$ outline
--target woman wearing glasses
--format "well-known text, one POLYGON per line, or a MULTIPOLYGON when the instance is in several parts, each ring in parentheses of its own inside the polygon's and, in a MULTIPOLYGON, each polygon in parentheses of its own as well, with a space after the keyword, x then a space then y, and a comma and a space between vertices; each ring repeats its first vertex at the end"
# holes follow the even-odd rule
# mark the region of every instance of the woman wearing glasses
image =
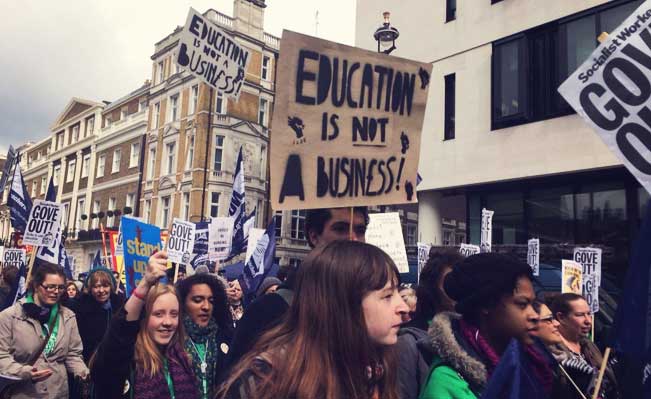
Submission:
POLYGON ((46 263, 39 266, 32 276, 26 297, 0 313, 0 374, 15 380, 10 386, 12 398, 50 398, 59 399, 68 398, 68 388, 67 371, 78 378, 86 379, 89 372, 82 358, 82 342, 79 335, 75 315, 71 310, 59 305, 60 298, 66 288, 63 269, 56 265, 46 263))

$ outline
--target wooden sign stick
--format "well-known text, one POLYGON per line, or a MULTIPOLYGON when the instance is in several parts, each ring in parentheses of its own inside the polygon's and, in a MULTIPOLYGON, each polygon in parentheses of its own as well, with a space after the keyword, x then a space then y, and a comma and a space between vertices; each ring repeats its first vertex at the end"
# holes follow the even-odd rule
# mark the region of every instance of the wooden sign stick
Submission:
POLYGON ((29 267, 28 274, 26 280, 26 287, 29 286, 33 272, 33 268, 38 251, 40 248, 40 246, 34 246, 32 250, 32 252, 29 263, 29 267))
POLYGON ((594 392, 592 396, 592 399, 597 399, 601 386, 605 372, 609 356, 611 351, 611 347, 607 347, 605 351, 604 355, 596 383, 594 392))
POLYGON ((349 240, 353 240, 354 238, 353 233, 354 207, 351 207, 350 210, 350 214, 349 233, 349 240))

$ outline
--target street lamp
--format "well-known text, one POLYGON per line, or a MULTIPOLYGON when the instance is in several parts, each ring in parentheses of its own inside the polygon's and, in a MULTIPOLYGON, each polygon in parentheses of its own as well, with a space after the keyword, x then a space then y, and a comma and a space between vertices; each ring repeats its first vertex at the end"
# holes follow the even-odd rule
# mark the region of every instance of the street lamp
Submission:
POLYGON ((378 52, 381 52, 385 54, 389 54, 397 48, 395 44, 395 40, 399 37, 399 33, 398 29, 390 25, 390 12, 386 11, 383 14, 384 21, 382 25, 376 30, 373 36, 377 42, 378 46, 378 52))

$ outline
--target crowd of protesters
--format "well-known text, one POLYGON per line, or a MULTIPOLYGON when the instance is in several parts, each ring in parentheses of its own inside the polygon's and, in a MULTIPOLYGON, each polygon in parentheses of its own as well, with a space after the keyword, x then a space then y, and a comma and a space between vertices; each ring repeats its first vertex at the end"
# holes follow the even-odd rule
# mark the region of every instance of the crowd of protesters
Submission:
MULTIPOLYGON (((167 254, 161 250, 150 257, 143 278, 127 299, 117 273, 103 267, 92 269, 82 282, 67 281, 60 266, 41 263, 31 277, 27 296, 0 312, 0 398, 110 398, 233 399, 264 398, 327 399, 475 399, 494 389, 493 376, 500 374, 501 358, 517 347, 524 375, 522 392, 531 387, 529 399, 546 398, 563 399, 592 397, 604 355, 589 337, 593 321, 588 304, 579 294, 560 294, 543 298, 537 297, 531 267, 506 255, 483 253, 464 258, 454 251, 432 250, 416 287, 401 285, 397 266, 382 250, 363 242, 369 217, 366 208, 309 210, 306 219, 306 237, 312 249, 300 266, 263 280, 255 292, 255 299, 245 301, 239 280, 226 280, 201 265, 192 273, 178 272, 176 284, 159 281, 169 274, 167 254)), ((623 399, 615 362, 608 362, 597 397, 601 399, 623 399)), ((16 276, 15 270, 5 268, 0 286, 0 303, 8 303, 16 276)))

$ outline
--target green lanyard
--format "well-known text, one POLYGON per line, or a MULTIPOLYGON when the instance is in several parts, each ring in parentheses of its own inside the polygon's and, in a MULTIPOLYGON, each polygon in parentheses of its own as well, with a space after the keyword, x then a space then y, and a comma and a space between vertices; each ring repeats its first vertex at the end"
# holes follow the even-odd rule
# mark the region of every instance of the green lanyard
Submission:
POLYGON ((171 376, 169 372, 167 359, 165 358, 163 359, 164 363, 164 372, 168 387, 170 394, 171 399, 175 399, 175 395, 174 391, 173 382, 171 376))
MULTIPOLYGON (((60 318, 58 317, 57 316, 54 326, 47 343, 43 352, 45 356, 47 356, 51 353, 54 348, 56 341, 58 333, 58 331, 60 323, 60 318)), ((45 326, 44 325, 44 330, 45 330, 49 327, 45 326)))
MULTIPOLYGON (((52 351, 56 343, 60 321, 58 314, 59 306, 57 302, 51 309, 49 319, 47 325, 41 325, 44 336, 47 336, 51 328, 52 332, 49 337, 48 341, 43 351, 44 356, 48 356, 52 351)), ((33 295, 30 291, 26 298, 26 303, 34 303, 33 295)))
POLYGON ((201 372, 201 377, 203 392, 202 398, 206 399, 208 398, 207 389, 207 376, 206 374, 207 370, 207 366, 206 359, 209 342, 207 339, 205 344, 195 344, 193 340, 190 337, 189 339, 195 350, 201 362, 200 366, 201 372))

